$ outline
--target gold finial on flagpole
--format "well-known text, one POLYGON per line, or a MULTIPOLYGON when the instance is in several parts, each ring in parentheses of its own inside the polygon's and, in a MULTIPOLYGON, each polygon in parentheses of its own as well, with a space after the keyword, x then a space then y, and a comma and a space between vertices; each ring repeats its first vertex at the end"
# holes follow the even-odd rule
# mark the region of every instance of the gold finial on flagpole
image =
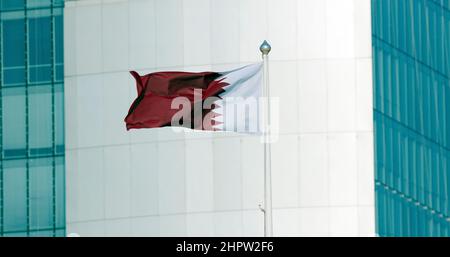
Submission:
POLYGON ((270 53, 271 49, 271 47, 269 43, 265 40, 264 41, 261 45, 260 47, 260 51, 261 51, 263 55, 268 55, 270 53))

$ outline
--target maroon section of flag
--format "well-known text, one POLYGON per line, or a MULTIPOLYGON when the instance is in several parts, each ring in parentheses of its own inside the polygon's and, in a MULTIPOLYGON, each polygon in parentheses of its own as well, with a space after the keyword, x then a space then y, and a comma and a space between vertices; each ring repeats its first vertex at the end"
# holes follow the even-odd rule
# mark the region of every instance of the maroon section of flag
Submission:
MULTIPOLYGON (((205 99, 213 96, 218 97, 221 92, 223 92, 223 88, 228 85, 221 79, 217 79, 223 75, 215 72, 202 72, 198 73, 184 72, 158 72, 140 76, 136 71, 130 71, 136 81, 138 97, 133 102, 125 119, 127 130, 142 128, 154 128, 158 127, 171 126, 172 117, 180 110, 171 108, 172 101, 177 97, 185 97, 190 101, 191 107, 191 112, 190 116, 193 116, 195 100, 194 96, 196 92, 201 92, 201 105, 205 99)), ((204 129, 202 124, 193 124, 189 126, 194 129, 204 129)), ((205 117, 212 109, 202 109, 202 116, 205 117)))

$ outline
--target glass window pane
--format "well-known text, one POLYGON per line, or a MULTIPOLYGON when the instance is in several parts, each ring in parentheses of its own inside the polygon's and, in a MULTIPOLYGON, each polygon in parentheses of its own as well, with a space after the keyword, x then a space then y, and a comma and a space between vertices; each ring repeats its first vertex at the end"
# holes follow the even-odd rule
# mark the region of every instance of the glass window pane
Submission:
POLYGON ((29 88, 29 145, 31 149, 42 149, 44 152, 46 148, 52 148, 52 93, 50 84, 43 86, 35 86, 29 88))
POLYGON ((27 0, 27 8, 40 7, 47 7, 51 6, 51 0, 27 0))
POLYGON ((45 230, 41 231, 36 231, 30 232, 29 236, 32 237, 53 237, 54 233, 53 230, 45 230))
POLYGON ((30 52, 29 56, 30 74, 30 82, 50 81, 52 73, 52 59, 51 52, 52 45, 51 28, 51 17, 39 17, 41 15, 47 14, 47 12, 41 11, 34 14, 39 16, 35 18, 29 18, 29 45, 28 47, 30 52))
POLYGON ((61 7, 59 6, 64 6, 64 0, 53 0, 53 1, 54 6, 61 7))
POLYGON ((41 82, 51 83, 52 69, 52 68, 51 64, 44 64, 46 65, 34 66, 30 66, 29 71, 29 82, 32 83, 43 83, 41 82))
POLYGON ((11 86, 24 85, 26 82, 25 72, 25 68, 21 66, 19 67, 5 68, 3 69, 4 77, 4 86, 6 87, 11 86))
MULTIPOLYGON (((63 85, 61 84, 56 84, 55 87, 55 120, 56 146, 64 146, 64 98, 63 85)), ((64 147, 61 149, 64 151, 64 147)))
POLYGON ((3 62, 2 62, 4 82, 4 87, 13 84, 24 84, 26 80, 25 74, 25 27, 24 12, 14 12, 8 16, 6 13, 2 13, 3 27, 2 31, 0 33, 2 33, 3 55, 3 62))
POLYGON ((7 150, 20 149, 26 149, 26 105, 25 88, 4 88, 3 91, 2 107, 3 113, 3 148, 7 150))
POLYGON ((57 158, 56 159, 56 179, 55 177, 56 183, 56 226, 57 228, 61 228, 65 227, 66 222, 65 215, 65 178, 64 163, 64 159, 63 157, 59 157, 57 158))
POLYGON ((59 229, 57 230, 56 231, 55 236, 58 237, 66 237, 66 233, 65 229, 59 229))
POLYGON ((29 18, 29 45, 30 53, 29 60, 31 65, 50 64, 51 62, 51 17, 39 17, 35 18, 29 18))
POLYGON ((12 160, 10 161, 4 161, 3 169, 4 177, 4 209, 3 207, 4 215, 4 232, 26 231, 27 227, 27 198, 26 161, 24 160, 12 160))
POLYGON ((24 8, 25 4, 25 0, 2 0, 1 3, 1 10, 3 11, 15 9, 24 8))
POLYGON ((57 15, 59 16, 55 16, 54 21, 55 19, 55 47, 56 59, 55 59, 57 64, 62 64, 63 62, 63 51, 64 53, 63 47, 64 49, 63 40, 64 36, 63 31, 63 16, 61 15, 57 15))
POLYGON ((26 237, 28 236, 27 232, 11 232, 9 233, 5 233, 4 236, 7 237, 26 237))
POLYGON ((64 66, 62 64, 60 65, 57 64, 56 67, 56 76, 55 80, 58 82, 60 82, 64 80, 64 66))
POLYGON ((30 170, 29 174, 30 184, 30 230, 43 229, 48 229, 53 228, 53 192, 52 188, 53 174, 52 158, 38 158, 29 160, 30 170))
POLYGON ((2 66, 7 68, 10 67, 25 67, 25 23, 24 19, 13 19, 11 20, 4 20, 3 23, 3 61, 2 66))

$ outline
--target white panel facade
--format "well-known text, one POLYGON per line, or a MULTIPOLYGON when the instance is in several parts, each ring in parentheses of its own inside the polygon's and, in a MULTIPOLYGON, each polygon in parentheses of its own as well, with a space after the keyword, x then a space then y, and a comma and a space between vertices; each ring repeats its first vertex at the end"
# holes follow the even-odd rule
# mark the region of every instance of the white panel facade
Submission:
POLYGON ((259 45, 265 38, 271 43, 270 64, 270 91, 280 99, 280 136, 272 150, 274 236, 371 236, 375 235, 372 106, 372 77, 370 0, 80 0, 65 2, 65 92, 67 199, 67 232, 88 236, 263 236, 263 214, 257 207, 263 203, 263 146, 257 137, 231 133, 187 132, 176 133, 169 128, 126 131, 123 119, 136 95, 134 80, 127 71, 136 70, 142 74, 154 71, 174 70, 197 71, 213 70, 223 71, 261 60, 259 45))

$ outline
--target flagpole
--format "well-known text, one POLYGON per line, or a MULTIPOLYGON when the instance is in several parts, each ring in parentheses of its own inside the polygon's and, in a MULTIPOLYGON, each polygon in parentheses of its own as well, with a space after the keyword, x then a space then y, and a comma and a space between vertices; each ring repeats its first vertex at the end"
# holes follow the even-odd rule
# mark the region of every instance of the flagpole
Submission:
POLYGON ((263 78, 264 84, 263 95, 266 100, 264 123, 264 190, 264 237, 273 237, 272 211, 272 207, 271 166, 271 155, 270 132, 269 126, 270 122, 270 98, 269 77, 268 70, 269 72, 268 61, 268 55, 271 50, 271 47, 265 39, 260 48, 262 54, 263 64, 263 78))

